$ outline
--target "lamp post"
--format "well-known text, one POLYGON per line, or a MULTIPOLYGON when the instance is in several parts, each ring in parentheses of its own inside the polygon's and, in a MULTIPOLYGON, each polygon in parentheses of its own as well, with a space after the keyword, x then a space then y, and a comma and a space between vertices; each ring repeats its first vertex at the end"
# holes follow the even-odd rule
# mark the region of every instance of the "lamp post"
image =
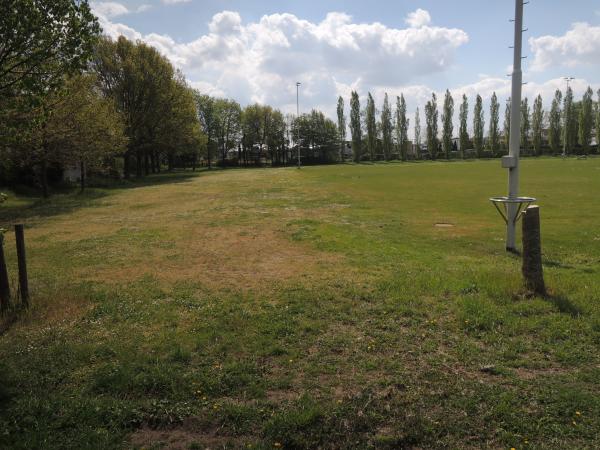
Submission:
MULTIPOLYGON (((562 158, 566 157, 566 151, 568 132, 568 126, 570 123, 570 110, 571 106, 570 101, 565 103, 564 117, 563 136, 563 149, 562 158)), ((569 87, 569 83, 575 78, 571 77, 562 77, 566 82, 567 88, 565 94, 565 100, 568 93, 569 87)))
POLYGON ((299 128, 299 87, 301 84, 300 82, 296 82, 297 94, 297 125, 296 123, 297 129, 297 140, 296 138, 297 144, 297 168, 300 169, 301 165, 300 153, 300 149, 299 128))

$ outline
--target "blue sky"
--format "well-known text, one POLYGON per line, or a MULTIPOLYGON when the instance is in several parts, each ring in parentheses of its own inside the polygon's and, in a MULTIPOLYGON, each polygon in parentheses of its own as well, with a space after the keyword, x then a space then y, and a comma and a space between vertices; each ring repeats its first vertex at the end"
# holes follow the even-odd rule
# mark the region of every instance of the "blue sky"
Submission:
MULTIPOLYGON (((243 104, 256 101, 271 104, 287 112, 295 110, 295 80, 302 81, 302 109, 318 108, 333 116, 337 95, 348 97, 351 89, 357 89, 363 98, 369 91, 381 102, 385 91, 394 97, 404 92, 410 110, 423 105, 432 90, 440 94, 448 87, 457 98, 464 92, 471 100, 478 91, 487 100, 494 90, 502 102, 508 96, 512 38, 513 0, 347 1, 330 0, 276 1, 208 0, 121 0, 112 2, 95 1, 93 5, 107 34, 114 36, 120 34, 143 40, 155 46, 181 68, 192 85, 208 93, 235 98, 243 104)), ((525 95, 532 97, 540 92, 548 104, 554 89, 564 87, 563 76, 573 76, 575 95, 580 96, 589 83, 596 91, 600 86, 600 0, 532 0, 525 8, 524 55, 529 56, 524 62, 525 95)))

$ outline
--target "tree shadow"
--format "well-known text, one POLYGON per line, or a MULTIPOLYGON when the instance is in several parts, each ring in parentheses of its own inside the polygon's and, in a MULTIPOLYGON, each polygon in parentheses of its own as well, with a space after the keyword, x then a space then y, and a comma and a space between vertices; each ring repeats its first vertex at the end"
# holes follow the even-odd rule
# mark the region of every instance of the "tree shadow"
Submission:
POLYGON ((560 261, 543 258, 543 262, 542 262, 544 266, 563 269, 575 269, 574 265, 565 264, 561 262, 560 261))
POLYGON ((102 200, 118 191, 153 186, 181 183, 186 182, 193 178, 209 175, 213 171, 203 170, 194 172, 190 171, 155 174, 144 177, 127 180, 92 180, 89 186, 82 192, 74 186, 67 188, 60 188, 46 199, 30 189, 15 189, 16 192, 20 193, 19 202, 13 205, 7 204, 0 206, 0 223, 4 226, 20 222, 26 222, 36 218, 50 217, 69 213, 82 208, 97 206, 102 200))
POLYGON ((548 294, 543 298, 551 303, 557 308, 559 312, 571 315, 573 317, 578 317, 582 315, 583 311, 576 305, 571 302, 567 297, 560 295, 554 295, 548 294))

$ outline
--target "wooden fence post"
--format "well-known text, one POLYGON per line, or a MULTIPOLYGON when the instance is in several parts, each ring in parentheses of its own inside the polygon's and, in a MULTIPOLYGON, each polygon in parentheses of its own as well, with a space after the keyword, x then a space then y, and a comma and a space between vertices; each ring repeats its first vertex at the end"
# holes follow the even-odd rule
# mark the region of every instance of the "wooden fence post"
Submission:
POLYGON ((4 255, 4 250, 3 246, 4 242, 4 237, 1 231, 0 233, 0 310, 4 311, 9 307, 10 301, 10 288, 7 269, 6 262, 4 255))
POLYGON ((20 294, 23 306, 28 307, 29 305, 29 300, 28 277, 27 272, 26 257, 24 233, 24 228, 23 224, 17 224, 15 227, 15 234, 18 263, 18 270, 20 294))
POLYGON ((527 289, 538 295, 546 295, 546 290, 543 275, 543 271, 541 253, 541 245, 540 222, 539 206, 535 205, 530 205, 523 213, 522 225, 523 257, 522 271, 527 289))

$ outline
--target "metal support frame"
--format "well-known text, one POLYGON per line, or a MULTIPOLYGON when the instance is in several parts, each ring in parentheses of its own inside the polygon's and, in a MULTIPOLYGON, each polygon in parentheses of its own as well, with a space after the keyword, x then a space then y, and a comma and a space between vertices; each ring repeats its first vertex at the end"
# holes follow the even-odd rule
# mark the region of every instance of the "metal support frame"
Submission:
POLYGON ((523 212, 529 205, 538 199, 531 197, 517 197, 512 199, 508 197, 491 197, 490 200, 503 219, 507 225, 509 225, 508 212, 509 205, 513 205, 516 209, 516 213, 511 222, 514 227, 521 216, 523 212), (503 206, 503 210, 497 205, 502 204, 503 206))

